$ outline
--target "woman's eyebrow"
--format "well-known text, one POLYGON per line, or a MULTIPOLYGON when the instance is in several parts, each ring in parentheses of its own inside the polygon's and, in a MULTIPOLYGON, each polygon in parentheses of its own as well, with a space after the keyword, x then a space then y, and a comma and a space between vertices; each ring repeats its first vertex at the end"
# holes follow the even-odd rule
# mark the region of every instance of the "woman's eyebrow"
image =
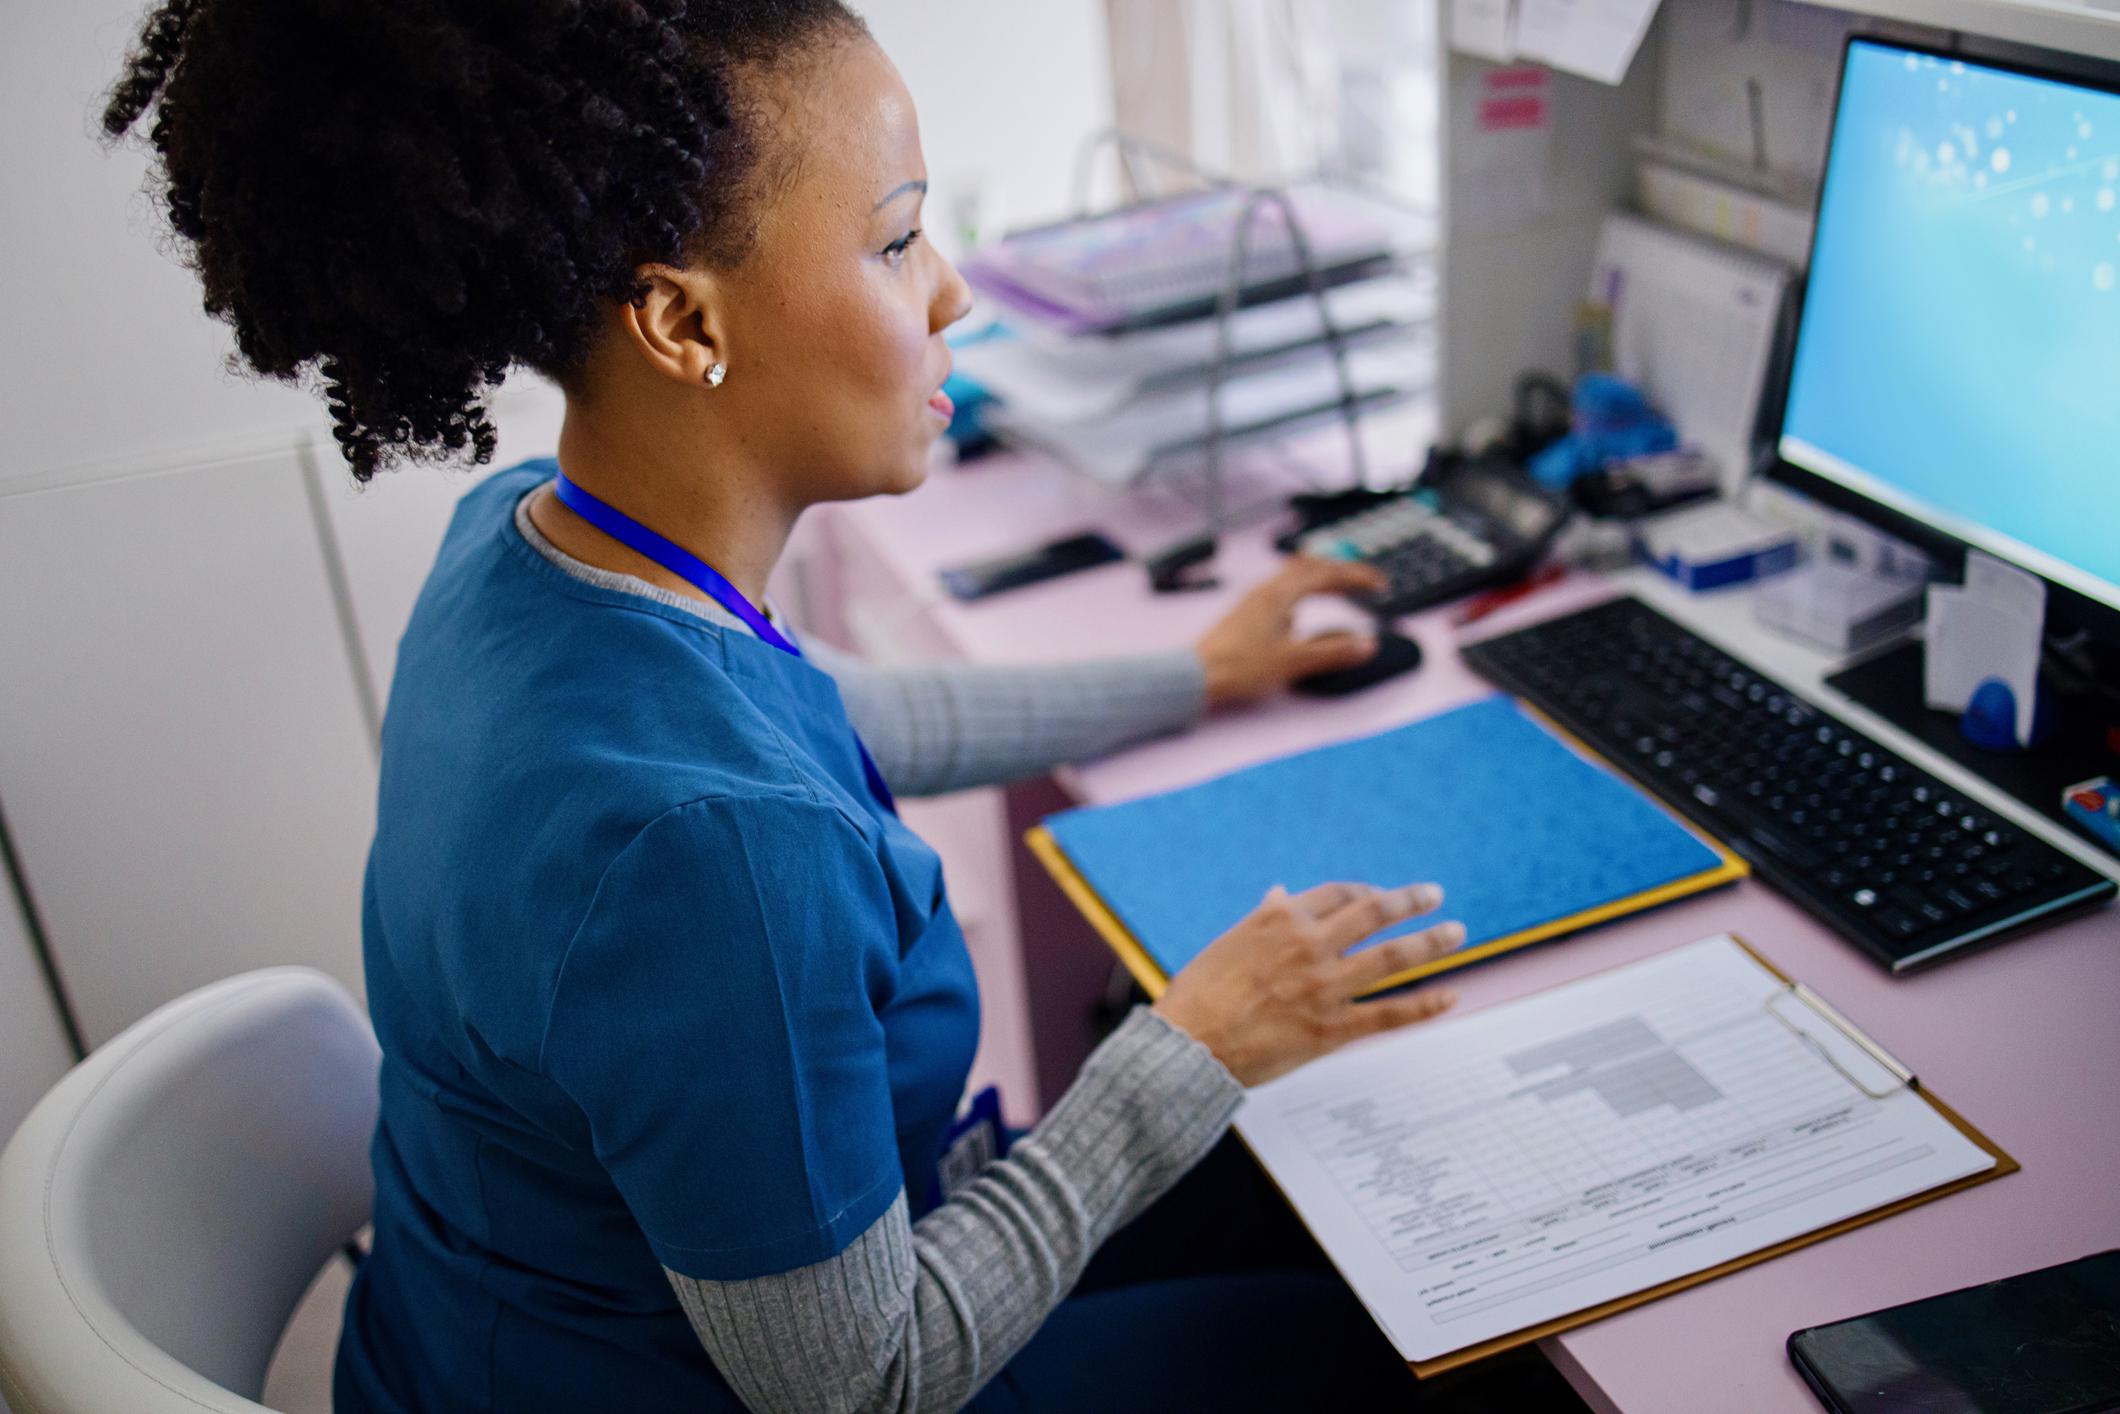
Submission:
POLYGON ((914 179, 906 182, 894 189, 876 204, 872 211, 878 211, 909 192, 925 194, 928 190, 928 182, 923 179, 914 179))

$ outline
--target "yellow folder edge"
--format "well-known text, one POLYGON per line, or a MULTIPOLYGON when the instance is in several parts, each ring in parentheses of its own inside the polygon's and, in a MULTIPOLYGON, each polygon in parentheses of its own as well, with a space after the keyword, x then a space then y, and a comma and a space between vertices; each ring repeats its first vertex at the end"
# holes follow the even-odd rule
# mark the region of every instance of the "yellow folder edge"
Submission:
MULTIPOLYGON (((1619 899, 1480 943, 1384 979, 1363 995, 1384 991, 1504 953, 1737 881, 1749 875, 1749 864, 1644 790, 1651 803, 1715 854, 1719 863, 1704 871, 1619 899)), ((1040 823, 1023 836, 1027 847, 1152 999, 1161 997, 1169 979, 1124 923, 1082 875, 1048 828, 1040 823)), ((1520 704, 1558 737, 1595 764, 1626 777, 1595 751, 1527 704, 1520 704)))

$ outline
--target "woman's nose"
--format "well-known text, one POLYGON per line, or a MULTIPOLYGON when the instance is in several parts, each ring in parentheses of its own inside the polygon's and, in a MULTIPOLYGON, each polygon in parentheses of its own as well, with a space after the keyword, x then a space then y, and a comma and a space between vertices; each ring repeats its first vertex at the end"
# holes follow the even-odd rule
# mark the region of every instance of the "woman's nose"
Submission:
POLYGON ((940 332, 964 318, 972 307, 972 293, 968 284, 947 257, 939 257, 942 264, 942 277, 938 282, 931 306, 931 332, 940 332))

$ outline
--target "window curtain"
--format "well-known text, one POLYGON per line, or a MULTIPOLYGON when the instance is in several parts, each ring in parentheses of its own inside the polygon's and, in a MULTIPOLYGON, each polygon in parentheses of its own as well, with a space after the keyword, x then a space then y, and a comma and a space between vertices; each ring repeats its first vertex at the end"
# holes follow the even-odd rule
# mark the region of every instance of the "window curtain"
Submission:
POLYGON ((1436 21, 1434 0, 1106 0, 1115 120, 1123 131, 1166 147, 1213 171, 1248 181, 1284 181, 1324 171, 1374 183, 1410 204, 1432 206, 1436 187, 1436 21))

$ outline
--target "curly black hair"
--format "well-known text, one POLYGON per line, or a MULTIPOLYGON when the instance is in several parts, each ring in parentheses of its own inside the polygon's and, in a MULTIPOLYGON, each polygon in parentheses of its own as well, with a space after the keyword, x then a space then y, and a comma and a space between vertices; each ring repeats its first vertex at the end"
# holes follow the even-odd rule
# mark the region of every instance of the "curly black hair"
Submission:
POLYGON ((203 284, 205 309, 233 326, 241 358, 260 374, 295 381, 318 375, 340 446, 357 480, 366 481, 391 458, 489 460, 496 440, 483 395, 518 364, 564 380, 586 356, 601 304, 638 295, 635 267, 648 262, 736 265, 749 250, 769 142, 747 76, 863 28, 840 0, 166 0, 151 11, 101 119, 109 139, 123 138, 150 108, 161 201, 203 284))

